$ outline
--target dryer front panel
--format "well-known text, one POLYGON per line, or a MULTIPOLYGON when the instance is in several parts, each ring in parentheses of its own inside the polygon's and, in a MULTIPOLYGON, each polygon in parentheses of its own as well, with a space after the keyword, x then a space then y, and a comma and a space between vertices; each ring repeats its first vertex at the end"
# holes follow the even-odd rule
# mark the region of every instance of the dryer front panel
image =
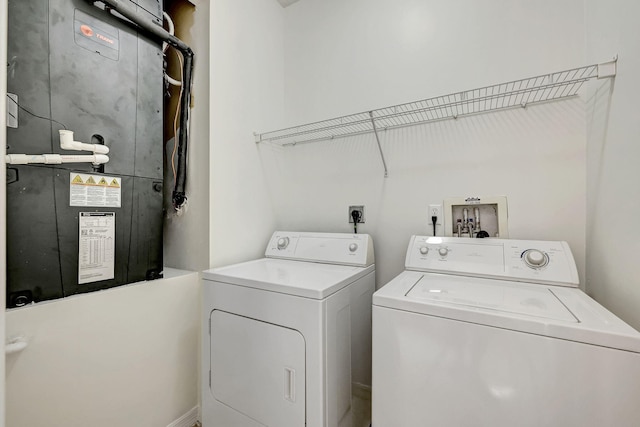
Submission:
POLYGON ((216 400, 248 418, 266 426, 293 427, 303 427, 305 423, 305 346, 304 337, 295 330, 219 310, 212 310, 210 318, 211 335, 210 348, 211 359, 210 364, 210 391, 216 400))

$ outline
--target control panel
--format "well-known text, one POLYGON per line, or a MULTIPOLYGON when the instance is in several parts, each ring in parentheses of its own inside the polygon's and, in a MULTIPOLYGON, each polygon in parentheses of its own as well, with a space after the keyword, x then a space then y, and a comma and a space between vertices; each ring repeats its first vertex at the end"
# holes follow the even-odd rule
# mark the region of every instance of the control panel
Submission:
POLYGON ((413 270, 493 278, 577 287, 579 282, 576 265, 567 242, 499 239, 475 239, 423 236, 413 236, 409 244, 405 265, 406 269, 413 270))
POLYGON ((325 263, 360 266, 366 267, 374 263, 374 255, 372 238, 366 234, 320 233, 289 232, 285 231, 275 231, 272 236, 265 251, 265 256, 271 258, 278 258, 325 263))

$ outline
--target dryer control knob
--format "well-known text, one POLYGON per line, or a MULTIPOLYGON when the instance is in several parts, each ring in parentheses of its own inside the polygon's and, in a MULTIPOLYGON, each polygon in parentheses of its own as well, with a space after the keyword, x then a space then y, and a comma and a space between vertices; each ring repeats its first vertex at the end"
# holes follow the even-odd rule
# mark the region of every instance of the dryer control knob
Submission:
POLYGON ((277 240, 277 248, 280 250, 284 249, 288 246, 289 242, 289 238, 288 237, 284 237, 277 240))
POLYGON ((358 245, 355 243, 353 243, 349 245, 349 250, 350 252, 354 252, 358 249, 358 245))
POLYGON ((427 255, 429 251, 429 248, 426 246, 421 246, 419 249, 420 253, 423 255, 427 255))
POLYGON ((526 264, 531 267, 535 268, 539 268, 544 266, 548 264, 548 256, 541 251, 534 249, 528 249, 523 253, 523 257, 526 264))
POLYGON ((449 251, 448 248, 444 247, 442 247, 438 249, 438 251, 439 255, 443 256, 443 257, 447 255, 449 251))

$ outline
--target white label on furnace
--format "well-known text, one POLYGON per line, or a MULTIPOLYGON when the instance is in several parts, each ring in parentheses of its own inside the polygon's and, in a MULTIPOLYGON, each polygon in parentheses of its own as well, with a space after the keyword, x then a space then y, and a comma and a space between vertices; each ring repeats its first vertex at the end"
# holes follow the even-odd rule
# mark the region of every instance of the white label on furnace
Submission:
POLYGON ((92 175, 76 173, 71 172, 70 175, 70 206, 110 207, 121 207, 121 178, 98 175, 92 175))
POLYGON ((103 280, 114 279, 115 257, 115 213, 111 212, 79 212, 79 245, 78 268, 78 283, 82 284, 94 282, 103 280))

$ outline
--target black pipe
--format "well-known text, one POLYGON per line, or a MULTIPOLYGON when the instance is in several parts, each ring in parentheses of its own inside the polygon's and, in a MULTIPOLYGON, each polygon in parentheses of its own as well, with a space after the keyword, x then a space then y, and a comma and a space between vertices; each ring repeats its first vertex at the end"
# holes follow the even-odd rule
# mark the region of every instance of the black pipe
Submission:
POLYGON ((131 4, 129 0, 100 0, 105 4, 105 8, 114 10, 157 39, 167 43, 181 52, 184 59, 183 63, 182 94, 180 102, 180 118, 177 153, 178 157, 177 175, 172 197, 174 208, 180 208, 186 201, 185 189, 186 185, 187 154, 188 138, 188 120, 190 101, 194 54, 191 48, 182 41, 151 20, 144 14, 139 13, 131 4))

